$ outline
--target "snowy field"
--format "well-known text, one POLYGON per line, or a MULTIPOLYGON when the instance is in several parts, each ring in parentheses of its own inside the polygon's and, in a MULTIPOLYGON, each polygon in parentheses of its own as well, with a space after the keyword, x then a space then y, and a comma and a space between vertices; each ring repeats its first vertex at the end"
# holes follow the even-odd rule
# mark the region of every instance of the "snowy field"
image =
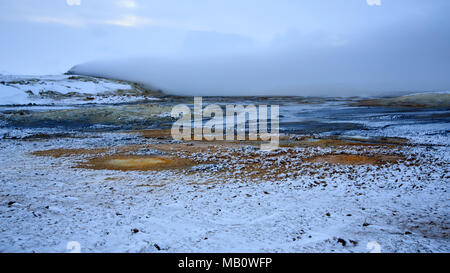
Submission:
MULTIPOLYGON (((6 140, 0 143, 2 170, 0 177, 1 207, 0 252, 65 252, 68 241, 79 241, 84 252, 348 252, 369 252, 367 244, 373 241, 379 244, 382 252, 449 252, 448 216, 450 203, 448 190, 449 174, 449 147, 403 147, 398 151, 415 159, 388 166, 356 165, 311 165, 294 158, 290 161, 294 166, 284 173, 299 172, 295 179, 288 176, 264 181, 237 176, 233 168, 244 162, 230 160, 224 173, 178 170, 148 171, 131 171, 93 170, 74 167, 86 156, 40 157, 29 155, 36 150, 75 147, 104 147, 101 143, 126 143, 130 136, 105 134, 95 143, 88 139, 66 139, 39 141, 6 140), (311 169, 315 171, 304 175, 302 171, 311 169)), ((318 148, 282 148, 296 154, 320 154, 328 151, 318 148)))
MULTIPOLYGON (((45 85, 53 85, 56 76, 37 82, 22 82, 4 77, 0 89, 2 101, 0 126, 0 252, 68 252, 67 244, 72 241, 79 242, 82 252, 371 252, 450 252, 449 211, 450 153, 448 108, 400 109, 354 106, 354 100, 338 99, 307 103, 297 98, 280 99, 281 128, 286 130, 280 149, 272 152, 258 151, 259 143, 239 142, 174 142, 164 129, 142 130, 158 121, 162 124, 170 108, 159 104, 177 103, 176 98, 151 100, 145 104, 86 106, 84 99, 32 97, 46 92, 45 85), (29 88, 34 95, 22 97, 17 94, 29 88), (83 119, 90 120, 86 127, 77 126, 83 119), (67 127, 68 116, 76 126, 67 127), (42 105, 22 106, 30 102, 42 105), (309 130, 315 130, 314 134, 305 134, 309 130), (151 116, 147 120, 140 113, 151 116), (133 131, 129 126, 139 127, 133 131)), ((104 103, 111 98, 123 97, 128 102, 139 101, 140 96, 118 94, 117 90, 137 88, 126 83, 92 78, 87 82, 83 79, 60 76, 57 88, 51 88, 61 94, 67 94, 80 86, 79 95, 96 97, 90 103, 104 103), (67 82, 71 87, 61 89, 67 82)))

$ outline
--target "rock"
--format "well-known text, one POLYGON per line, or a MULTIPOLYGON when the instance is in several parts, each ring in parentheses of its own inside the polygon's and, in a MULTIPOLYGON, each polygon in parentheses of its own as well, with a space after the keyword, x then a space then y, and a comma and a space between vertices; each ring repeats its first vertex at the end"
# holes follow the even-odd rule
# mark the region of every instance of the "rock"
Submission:
POLYGON ((342 244, 342 246, 346 246, 347 242, 343 239, 342 238, 338 238, 337 242, 342 244))

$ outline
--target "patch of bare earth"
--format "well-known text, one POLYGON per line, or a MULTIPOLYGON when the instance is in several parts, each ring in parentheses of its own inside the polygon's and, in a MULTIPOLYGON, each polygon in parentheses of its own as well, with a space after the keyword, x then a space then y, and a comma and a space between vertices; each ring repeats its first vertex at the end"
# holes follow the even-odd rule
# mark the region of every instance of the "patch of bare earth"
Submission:
MULTIPOLYGON (((269 180, 275 180, 285 177, 295 178, 306 175, 311 176, 316 175, 318 166, 337 165, 373 165, 380 166, 388 164, 395 164, 404 159, 399 151, 408 140, 392 138, 376 140, 379 143, 369 143, 365 141, 335 139, 331 138, 315 139, 300 137, 298 138, 282 138, 287 147, 268 153, 259 153, 260 142, 256 141, 190 141, 179 143, 167 143, 163 141, 156 144, 132 145, 125 145, 112 148, 82 149, 55 149, 33 152, 32 154, 38 156, 67 157, 72 156, 76 157, 83 156, 82 162, 74 162, 75 167, 99 170, 102 169, 124 171, 153 171, 173 169, 187 169, 189 173, 204 173, 210 175, 214 173, 215 180, 229 181, 231 177, 256 181, 269 180), (138 155, 137 152, 141 149, 150 149, 159 151, 165 156, 147 155, 138 155), (206 164, 221 167, 213 170, 199 168, 189 170, 191 166, 206 164), (317 154, 317 147, 332 148, 331 153, 323 154, 317 154)), ((170 130, 142 130, 128 133, 139 133, 142 137, 163 140, 171 140, 170 130)))
POLYGON ((372 165, 394 164, 404 158, 398 155, 379 155, 367 156, 363 155, 343 154, 330 154, 326 155, 323 155, 311 157, 305 160, 309 162, 321 163, 325 163, 347 165, 363 165, 367 164, 372 165))
POLYGON ((93 158, 84 163, 79 164, 78 166, 83 168, 96 169, 118 170, 123 171, 137 171, 160 170, 182 168, 190 167, 196 164, 191 160, 179 158, 166 157, 144 156, 135 156, 131 155, 127 156, 107 155, 109 156, 105 156, 97 157, 93 158))
POLYGON ((85 149, 87 148, 71 149, 57 148, 59 149, 53 149, 37 151, 31 153, 32 155, 39 156, 49 156, 57 158, 62 157, 67 157, 79 155, 92 155, 104 153, 110 150, 109 148, 85 149))

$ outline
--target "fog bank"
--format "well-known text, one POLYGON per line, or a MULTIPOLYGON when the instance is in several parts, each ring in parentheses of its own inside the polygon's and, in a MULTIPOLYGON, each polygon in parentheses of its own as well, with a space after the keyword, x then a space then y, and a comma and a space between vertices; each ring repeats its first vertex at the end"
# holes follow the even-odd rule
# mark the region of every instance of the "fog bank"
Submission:
POLYGON ((365 48, 346 47, 342 48, 324 48, 313 51, 292 49, 281 51, 273 51, 250 54, 237 54, 206 56, 183 56, 167 58, 149 57, 95 61, 77 65, 70 70, 71 73, 125 80, 141 83, 150 88, 159 89, 168 94, 183 95, 215 95, 219 96, 236 95, 256 95, 341 96, 387 94, 399 92, 446 91, 450 90, 450 79, 447 74, 450 69, 448 54, 430 47, 408 48, 378 47, 369 43, 365 48), (424 51, 428 51, 428 56, 424 57, 424 51))
MULTIPOLYGON (((187 45, 179 52, 162 56, 161 54, 137 54, 143 57, 123 58, 119 55, 111 58, 76 65, 69 71, 76 74, 114 78, 142 83, 150 88, 159 89, 169 94, 182 95, 277 95, 320 96, 385 95, 408 92, 449 91, 450 87, 450 19, 444 8, 437 6, 428 6, 421 2, 414 2, 414 9, 402 13, 402 8, 411 8, 407 6, 399 6, 396 12, 388 13, 390 6, 386 6, 386 14, 380 7, 380 12, 375 19, 369 16, 373 10, 363 10, 368 17, 352 15, 346 26, 332 31, 332 23, 323 29, 312 30, 293 29, 276 36, 263 46, 255 46, 252 42, 241 37, 212 32, 190 35, 186 40, 187 45), (401 15, 402 19, 395 19, 401 15)), ((318 17, 312 22, 327 22, 326 13, 317 12, 318 17)), ((333 6, 333 22, 341 20, 337 11, 344 11, 333 6)), ((449 7, 449 3, 440 1, 441 7, 449 7)))

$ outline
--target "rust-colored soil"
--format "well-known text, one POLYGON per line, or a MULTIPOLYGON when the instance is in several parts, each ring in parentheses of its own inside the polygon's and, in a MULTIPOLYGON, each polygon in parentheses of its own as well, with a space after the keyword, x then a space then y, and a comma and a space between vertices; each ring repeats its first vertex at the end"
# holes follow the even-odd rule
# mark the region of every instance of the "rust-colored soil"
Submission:
POLYGON ((69 149, 57 148, 59 149, 54 149, 38 151, 33 152, 30 154, 37 156, 50 156, 58 158, 61 157, 67 157, 77 155, 91 155, 104 153, 110 150, 111 149, 106 148, 88 149, 83 148, 77 149, 69 149))
POLYGON ((327 162, 331 164, 352 165, 363 165, 367 164, 374 165, 380 165, 388 163, 396 163, 403 158, 395 155, 382 155, 368 156, 362 155, 340 154, 332 154, 328 155, 315 156, 307 159, 305 161, 323 163, 327 162))
MULTIPOLYGON (((146 130, 141 130, 125 131, 121 133, 136 133, 146 138, 165 139, 173 139, 171 133, 171 129, 144 129, 146 130)), ((192 130, 191 136, 191 140, 186 141, 191 142, 199 143, 197 142, 212 143, 220 143, 226 145, 237 143, 249 145, 252 144, 256 145, 260 145, 262 141, 260 140, 249 140, 247 134, 245 140, 224 140, 226 139, 224 136, 223 140, 208 140, 203 136, 201 140, 197 139, 194 139, 194 135, 192 130)), ((280 135, 280 141, 288 140, 288 136, 280 135)))
POLYGON ((91 159, 85 163, 79 164, 79 167, 93 169, 105 169, 109 170, 132 171, 140 171, 155 170, 170 169, 183 168, 195 165, 193 161, 187 159, 168 157, 142 156, 131 156, 108 156, 96 157, 91 159))
POLYGON ((171 130, 169 129, 149 129, 147 130, 129 131, 127 132, 136 133, 137 133, 146 138, 166 139, 167 139, 171 138, 171 130))
MULTIPOLYGON (((223 175, 221 179, 226 180, 232 176, 248 179, 260 180, 270 178, 276 178, 288 174, 294 177, 301 175, 314 175, 316 168, 304 168, 303 163, 308 162, 324 163, 346 165, 372 165, 395 164, 404 158, 396 154, 392 148, 400 148, 408 140, 397 138, 376 139, 377 143, 368 143, 363 139, 338 139, 334 138, 318 139, 313 139, 309 137, 300 137, 286 141, 294 146, 315 147, 320 146, 333 147, 333 153, 325 155, 302 155, 291 149, 286 150, 271 154, 248 153, 246 149, 239 149, 247 145, 259 146, 259 142, 237 141, 193 141, 181 143, 162 143, 138 145, 126 145, 109 148, 85 149, 55 149, 33 152, 32 155, 43 156, 64 157, 75 156, 73 157, 84 156, 84 162, 75 165, 80 168, 131 171, 161 170, 183 168, 201 164, 217 164, 235 162, 236 166, 232 165, 215 172, 218 178, 223 175), (168 155, 139 155, 140 149, 153 149, 168 155), (359 151, 357 155, 347 153, 339 154, 344 149, 352 146, 359 151), (387 155, 379 152, 378 148, 387 148, 394 153, 387 155), (358 146, 363 147, 362 151, 358 146)), ((170 130, 144 130, 139 132, 144 136, 153 138, 170 137, 170 130)))
POLYGON ((314 139, 306 138, 300 140, 281 143, 280 144, 281 147, 292 147, 301 146, 312 147, 316 146, 323 147, 353 146, 364 146, 371 147, 376 146, 391 147, 395 147, 399 145, 407 144, 408 140, 404 138, 382 138, 375 140, 368 140, 352 138, 346 139, 325 138, 319 139, 314 139))

